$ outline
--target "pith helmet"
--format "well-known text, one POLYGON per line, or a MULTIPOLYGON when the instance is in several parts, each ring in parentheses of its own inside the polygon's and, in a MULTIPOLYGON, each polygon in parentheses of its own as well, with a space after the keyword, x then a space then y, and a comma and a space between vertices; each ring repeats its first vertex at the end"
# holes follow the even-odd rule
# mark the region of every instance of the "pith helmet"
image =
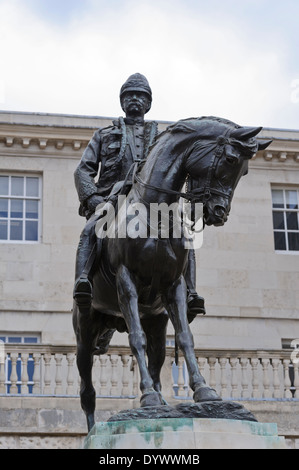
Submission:
POLYGON ((134 73, 136 74, 131 75, 123 85, 121 88, 120 93, 120 97, 121 99, 125 92, 132 91, 140 91, 146 93, 149 97, 151 101, 152 99, 152 92, 150 87, 148 81, 145 76, 139 73, 134 73))

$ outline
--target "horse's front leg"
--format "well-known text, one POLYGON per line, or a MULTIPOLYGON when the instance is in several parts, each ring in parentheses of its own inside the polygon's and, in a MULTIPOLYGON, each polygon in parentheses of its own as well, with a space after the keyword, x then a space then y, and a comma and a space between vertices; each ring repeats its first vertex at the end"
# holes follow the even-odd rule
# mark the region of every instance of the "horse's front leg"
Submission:
POLYGON ((194 350, 194 345, 193 336, 190 329, 187 317, 187 293, 186 284, 182 275, 179 280, 175 282, 166 294, 166 307, 175 330, 175 333, 178 346, 183 352, 186 362, 188 370, 190 382, 190 386, 194 393, 193 397, 195 402, 215 400, 222 400, 215 391, 215 390, 208 386, 200 373, 194 350))
POLYGON ((129 342, 132 352, 136 358, 139 367, 141 379, 140 384, 140 389, 142 393, 141 402, 141 406, 153 406, 162 404, 160 394, 154 390, 154 384, 147 367, 146 358, 146 337, 141 325, 138 306, 138 295, 134 278, 128 269, 122 265, 118 270, 116 277, 116 282, 118 295, 119 305, 127 326, 129 334, 129 342))

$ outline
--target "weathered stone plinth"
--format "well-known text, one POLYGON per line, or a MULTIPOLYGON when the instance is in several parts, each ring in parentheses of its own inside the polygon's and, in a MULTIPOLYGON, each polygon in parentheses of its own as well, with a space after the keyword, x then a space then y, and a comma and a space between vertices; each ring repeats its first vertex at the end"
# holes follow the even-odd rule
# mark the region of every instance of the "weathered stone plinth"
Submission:
POLYGON ((84 447, 86 449, 180 449, 286 449, 285 440, 277 435, 277 425, 273 423, 258 423, 253 415, 241 405, 233 402, 225 401, 187 404, 181 403, 175 407, 166 406, 141 408, 132 410, 123 411, 111 417, 108 422, 96 424, 85 440, 84 447))
POLYGON ((267 424, 248 421, 217 419, 193 418, 160 418, 162 419, 134 420, 117 422, 97 423, 85 440, 84 449, 154 449, 158 450, 171 449, 182 450, 193 449, 286 449, 284 438, 278 437, 276 424, 268 423, 267 424))

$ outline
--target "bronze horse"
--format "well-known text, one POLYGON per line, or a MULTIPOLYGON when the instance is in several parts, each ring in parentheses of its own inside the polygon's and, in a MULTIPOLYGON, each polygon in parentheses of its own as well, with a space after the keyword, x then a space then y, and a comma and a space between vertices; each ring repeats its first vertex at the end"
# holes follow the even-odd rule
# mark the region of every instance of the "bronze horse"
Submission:
MULTIPOLYGON (((174 238, 170 232, 169 238, 153 237, 118 237, 116 228, 116 236, 99 239, 101 254, 93 269, 93 298, 91 308, 86 310, 73 306, 73 325, 77 340, 77 364, 81 380, 80 396, 81 404, 87 418, 88 431, 94 426, 95 392, 92 382, 92 372, 93 354, 106 354, 114 331, 128 332, 131 350, 137 360, 140 373, 141 406, 158 406, 165 403, 161 393, 160 372, 165 359, 166 329, 169 317, 174 327, 177 345, 183 351, 189 374, 190 384, 195 402, 221 399, 214 390, 208 386, 199 370, 194 351, 193 338, 187 317, 186 286, 183 274, 186 268, 188 255, 184 235, 174 238)), ((208 225, 223 225, 227 219, 235 189, 241 177, 248 172, 248 161, 258 150, 266 148, 271 142, 258 142, 256 136, 262 128, 241 127, 229 121, 214 117, 184 119, 170 126, 160 134, 152 147, 142 168, 138 170, 126 199, 127 204, 141 203, 147 208, 152 203, 165 203, 169 205, 184 197, 192 202, 203 202, 204 223, 208 225), (187 193, 181 193, 187 178, 190 182, 187 193)), ((127 213, 119 210, 118 227, 129 222, 127 213)))

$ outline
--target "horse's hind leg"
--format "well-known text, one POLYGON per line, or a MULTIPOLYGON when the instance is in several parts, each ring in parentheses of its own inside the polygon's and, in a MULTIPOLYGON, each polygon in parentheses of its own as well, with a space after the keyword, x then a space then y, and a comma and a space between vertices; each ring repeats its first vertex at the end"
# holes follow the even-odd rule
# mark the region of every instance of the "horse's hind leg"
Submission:
POLYGON ((132 351, 137 360, 141 377, 140 388, 142 393, 141 402, 141 406, 148 406, 161 405, 162 401, 160 394, 155 391, 153 381, 149 372, 146 361, 146 336, 142 328, 139 315, 138 302, 138 296, 135 283, 133 277, 127 268, 122 265, 118 270, 116 277, 119 304, 127 326, 129 334, 129 343, 132 351))
POLYGON ((178 346, 183 352, 188 370, 190 382, 190 386, 194 393, 193 397, 195 402, 203 401, 222 400, 215 391, 215 390, 208 386, 200 373, 194 350, 193 336, 188 323, 187 314, 187 306, 186 297, 187 293, 185 281, 182 276, 168 291, 166 297, 166 307, 174 327, 178 346))

